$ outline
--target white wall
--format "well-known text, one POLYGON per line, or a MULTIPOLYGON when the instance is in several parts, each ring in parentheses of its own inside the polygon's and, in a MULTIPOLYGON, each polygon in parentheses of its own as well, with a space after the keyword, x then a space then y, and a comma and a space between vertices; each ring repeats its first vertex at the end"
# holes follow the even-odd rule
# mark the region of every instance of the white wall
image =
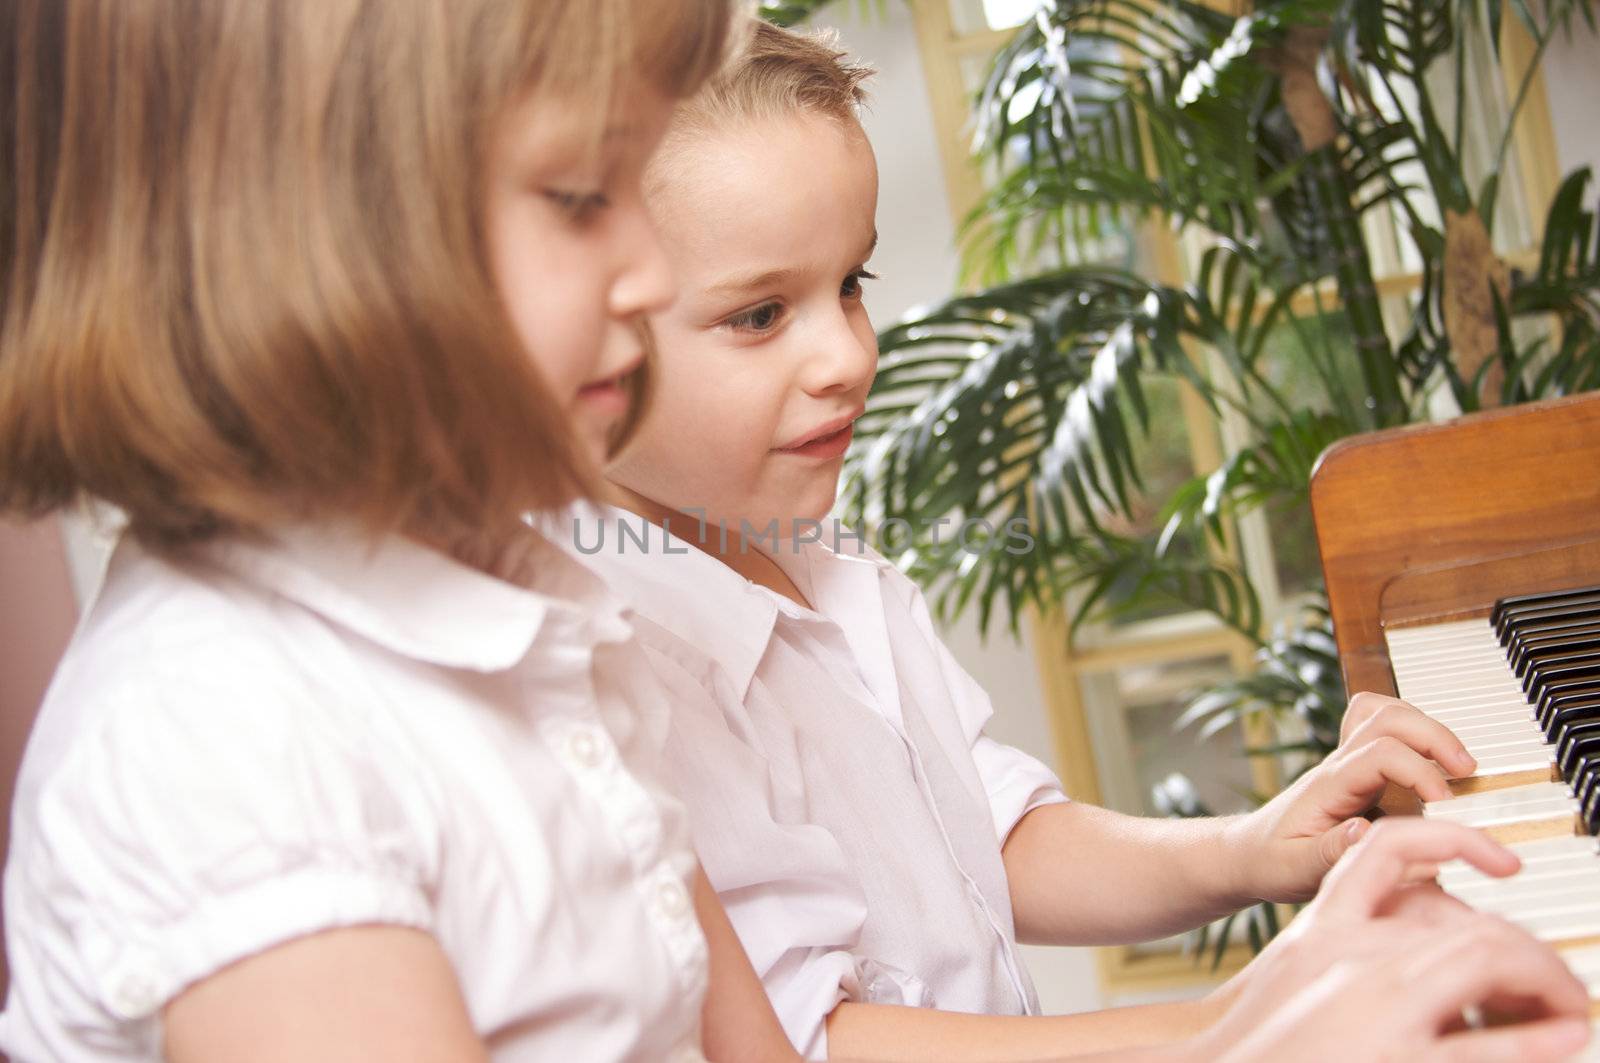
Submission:
POLYGON ((1559 35, 1548 48, 1543 67, 1561 170, 1564 174, 1582 165, 1591 166, 1594 179, 1589 186, 1589 201, 1591 205, 1600 194, 1600 116, 1595 111, 1600 99, 1600 39, 1575 19, 1577 27, 1570 41, 1559 35))

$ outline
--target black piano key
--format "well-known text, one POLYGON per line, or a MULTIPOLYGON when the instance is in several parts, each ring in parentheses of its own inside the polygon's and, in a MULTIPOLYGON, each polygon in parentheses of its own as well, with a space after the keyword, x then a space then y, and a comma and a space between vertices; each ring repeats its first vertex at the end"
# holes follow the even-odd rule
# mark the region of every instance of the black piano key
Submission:
POLYGON ((1562 736, 1556 748, 1556 763, 1564 778, 1570 779, 1582 757, 1588 755, 1600 755, 1600 723, 1589 722, 1571 727, 1562 736))
POLYGON ((1566 658, 1551 662, 1540 668, 1531 670, 1522 683, 1531 701, 1536 701, 1552 684, 1565 680, 1573 680, 1589 678, 1600 680, 1600 653, 1566 658))
POLYGON ((1600 779, 1600 775, 1596 775, 1594 757, 1579 757, 1571 777, 1567 780, 1574 794, 1582 805, 1587 805, 1595 793, 1600 793, 1600 788, 1595 785, 1600 779))
POLYGON ((1511 650, 1530 639, 1540 638, 1578 628, 1600 625, 1600 604, 1568 613, 1564 611, 1552 617, 1520 623, 1508 629, 1508 635, 1504 644, 1511 650))
POLYGON ((1593 835, 1600 835, 1600 801, 1593 798, 1580 805, 1580 817, 1588 834, 1593 835))
POLYGON ((1514 637, 1508 645, 1506 657, 1514 672, 1520 674, 1526 662, 1536 654, 1561 646, 1571 645, 1584 640, 1600 640, 1600 622, 1584 622, 1525 638, 1520 635, 1514 637))
POLYGON ((1589 596, 1600 600, 1600 587, 1588 587, 1530 595, 1511 596, 1498 600, 1491 610, 1491 624, 1498 635, 1507 620, 1534 610, 1585 604, 1582 600, 1589 596))
POLYGON ((1591 693, 1600 692, 1600 679, 1591 679, 1579 678, 1574 680, 1553 682, 1547 685, 1542 695, 1537 698, 1531 699, 1535 707, 1535 715, 1542 727, 1561 700, 1585 696, 1591 693))
POLYGON ((1554 741, 1564 728, 1591 718, 1600 718, 1600 696, 1591 695, 1586 697, 1569 697, 1554 703, 1546 719, 1540 721, 1541 728, 1549 740, 1554 741))
POLYGON ((1563 640, 1528 651, 1523 657, 1519 666, 1514 666, 1514 671, 1517 676, 1525 680, 1529 672, 1547 664, 1552 664, 1580 656, 1600 655, 1600 637, 1579 637, 1569 641, 1563 640))
POLYGON ((1571 599, 1561 604, 1535 608, 1524 608, 1504 614, 1496 630, 1497 635, 1503 643, 1517 631, 1536 625, 1563 622, 1589 614, 1600 605, 1600 592, 1592 595, 1571 599))

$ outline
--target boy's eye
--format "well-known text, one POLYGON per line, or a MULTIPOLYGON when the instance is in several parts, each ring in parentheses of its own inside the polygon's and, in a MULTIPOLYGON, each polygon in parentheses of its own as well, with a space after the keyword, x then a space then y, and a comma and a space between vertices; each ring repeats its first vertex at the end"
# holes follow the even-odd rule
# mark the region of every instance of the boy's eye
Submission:
POLYGON ((592 219, 595 214, 609 207, 610 203, 606 195, 599 192, 578 192, 553 188, 543 189, 544 196, 573 221, 581 224, 592 219))
POLYGON ((858 299, 862 294, 862 282, 869 280, 876 280, 879 276, 864 269, 857 269, 847 276, 841 286, 840 294, 843 299, 858 299))
POLYGON ((782 305, 776 302, 768 302, 729 317, 725 322, 728 326, 737 330, 760 332, 770 331, 782 318, 782 305))

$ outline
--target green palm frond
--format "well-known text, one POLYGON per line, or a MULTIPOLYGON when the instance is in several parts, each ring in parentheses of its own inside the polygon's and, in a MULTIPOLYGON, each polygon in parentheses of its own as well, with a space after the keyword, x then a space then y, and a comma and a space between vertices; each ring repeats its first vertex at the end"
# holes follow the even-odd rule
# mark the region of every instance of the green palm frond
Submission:
POLYGON ((1166 523, 1159 545, 1163 550, 1188 529, 1205 529, 1221 544, 1231 520, 1267 506, 1296 506, 1306 504, 1311 473, 1320 454, 1334 442, 1354 433, 1356 427, 1336 414, 1301 410, 1267 429, 1260 441, 1241 448, 1213 473, 1187 482, 1170 497, 1164 511, 1166 523))
POLYGON ((1326 598, 1319 596, 1288 623, 1282 624, 1257 652, 1253 673, 1218 685, 1193 698, 1175 725, 1180 728, 1195 728, 1202 738, 1260 715, 1281 723, 1285 711, 1304 725, 1303 740, 1252 752, 1275 756, 1287 753, 1310 753, 1317 759, 1337 747, 1345 704, 1342 678, 1326 598))
POLYGON ((1075 505, 1085 521, 1108 509, 1124 512, 1140 478, 1130 450, 1144 420, 1143 372, 1186 364, 1176 343, 1176 317, 1168 293, 1119 271, 1076 269, 955 299, 886 330, 880 337, 880 369, 846 477, 846 497, 852 511, 871 525, 892 517, 922 524, 958 511, 971 518, 1003 518, 1028 511, 1028 495, 1066 528, 1078 523, 1065 515, 1075 505))

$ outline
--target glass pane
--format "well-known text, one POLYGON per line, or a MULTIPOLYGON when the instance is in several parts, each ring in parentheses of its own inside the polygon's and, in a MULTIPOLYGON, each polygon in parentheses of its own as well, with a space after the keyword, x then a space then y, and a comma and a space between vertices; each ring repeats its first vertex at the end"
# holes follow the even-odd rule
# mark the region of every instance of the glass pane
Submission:
POLYGON ((1161 813, 1151 795, 1155 787, 1176 772, 1189 777, 1207 811, 1219 815, 1250 810, 1254 785, 1242 732, 1235 724, 1202 740, 1192 728, 1175 733, 1174 725, 1193 695, 1233 674, 1227 657, 1217 656, 1127 666, 1112 672, 1085 674, 1082 679, 1086 711, 1103 803, 1114 810, 1137 815, 1156 815, 1161 813))
POLYGON ((1032 18, 1043 5, 1044 0, 948 0, 950 8, 953 27, 958 34, 968 34, 991 30, 1007 29, 1018 26, 1032 18))
MULTIPOLYGON (((1137 467, 1142 471, 1144 491, 1135 491, 1130 500, 1131 514, 1116 513, 1103 506, 1097 516, 1106 530, 1131 538, 1152 538, 1159 535, 1163 526, 1161 510, 1178 487, 1196 475, 1178 382, 1171 379, 1156 379, 1146 382, 1145 395, 1149 410, 1148 435, 1133 442, 1137 467)), ((1124 608, 1138 583, 1138 574, 1131 573, 1109 594, 1109 603, 1119 610, 1113 623, 1118 626, 1191 611, 1189 606, 1176 602, 1149 601, 1130 608, 1124 608)), ((1133 431, 1137 431, 1137 412, 1125 399, 1123 413, 1133 431)))
MULTIPOLYGON (((1326 312, 1305 314, 1283 321, 1268 338, 1263 361, 1266 376, 1291 409, 1322 413, 1345 412, 1354 417, 1368 398, 1357 360, 1348 317, 1338 310, 1336 298, 1328 297, 1326 312)), ((1310 590, 1321 578, 1319 555, 1307 495, 1302 494, 1265 506, 1278 593, 1286 598, 1310 590)))

